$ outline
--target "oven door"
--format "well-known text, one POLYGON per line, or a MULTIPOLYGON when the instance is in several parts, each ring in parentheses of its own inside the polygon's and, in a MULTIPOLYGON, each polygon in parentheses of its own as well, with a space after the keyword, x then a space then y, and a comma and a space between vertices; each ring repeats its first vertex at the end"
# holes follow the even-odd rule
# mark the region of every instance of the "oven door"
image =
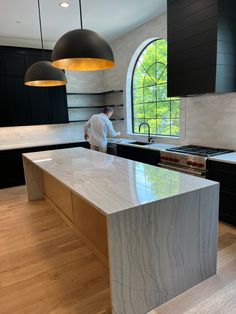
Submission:
POLYGON ((206 173, 205 170, 199 170, 188 167, 178 166, 168 164, 164 163, 159 163, 158 165, 159 167, 167 169, 176 171, 187 174, 200 177, 206 177, 206 173))

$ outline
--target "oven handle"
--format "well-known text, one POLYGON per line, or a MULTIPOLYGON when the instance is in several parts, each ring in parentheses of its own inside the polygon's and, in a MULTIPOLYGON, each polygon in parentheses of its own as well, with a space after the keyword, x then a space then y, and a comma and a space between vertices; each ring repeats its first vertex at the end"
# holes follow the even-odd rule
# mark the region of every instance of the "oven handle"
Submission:
POLYGON ((160 163, 157 165, 162 168, 173 170, 184 173, 194 175, 194 176, 205 177, 206 175, 205 171, 197 171, 191 170, 185 169, 187 168, 173 166, 168 164, 160 163))

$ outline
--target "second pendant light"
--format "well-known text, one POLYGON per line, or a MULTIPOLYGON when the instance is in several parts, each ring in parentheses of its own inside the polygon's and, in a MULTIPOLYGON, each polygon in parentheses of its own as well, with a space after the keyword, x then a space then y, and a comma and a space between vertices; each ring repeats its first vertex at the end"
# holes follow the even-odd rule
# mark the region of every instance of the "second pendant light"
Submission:
POLYGON ((58 40, 53 50, 52 57, 52 65, 58 68, 67 70, 88 71, 92 71, 103 70, 111 68, 115 66, 114 58, 112 50, 108 43, 100 36, 95 32, 87 29, 83 29, 82 11, 81 0, 79 0, 80 16, 81 29, 77 29, 66 33, 58 40))
POLYGON ((67 80, 65 75, 63 71, 52 66, 51 62, 47 61, 45 61, 45 57, 43 41, 42 30, 41 17, 40 4, 40 0, 38 0, 38 11, 39 17, 40 35, 41 39, 42 53, 43 61, 39 61, 31 65, 27 70, 25 75, 24 84, 28 86, 39 87, 48 87, 61 86, 66 84, 67 80))

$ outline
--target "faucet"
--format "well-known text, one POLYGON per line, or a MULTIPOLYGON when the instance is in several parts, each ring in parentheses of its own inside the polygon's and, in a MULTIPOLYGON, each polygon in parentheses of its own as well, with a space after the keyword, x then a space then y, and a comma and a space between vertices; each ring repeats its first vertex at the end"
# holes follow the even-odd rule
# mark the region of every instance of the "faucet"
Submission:
POLYGON ((150 143, 151 142, 150 131, 150 125, 147 123, 141 123, 139 126, 139 133, 141 128, 144 124, 145 125, 148 127, 148 142, 150 143))

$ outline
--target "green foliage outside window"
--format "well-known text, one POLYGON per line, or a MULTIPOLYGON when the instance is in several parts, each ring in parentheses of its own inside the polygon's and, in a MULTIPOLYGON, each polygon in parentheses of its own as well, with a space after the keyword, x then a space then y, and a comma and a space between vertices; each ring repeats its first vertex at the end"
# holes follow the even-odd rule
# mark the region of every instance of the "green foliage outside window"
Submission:
MULTIPOLYGON (((132 117, 133 121, 133 133, 139 133, 139 124, 143 122, 149 123, 151 130, 151 134, 155 135, 174 136, 179 136, 179 121, 180 105, 179 98, 167 98, 167 41, 164 39, 159 39, 152 42, 143 50, 138 59, 133 73, 132 88, 132 109, 133 113, 132 117)), ((147 129, 143 126, 140 133, 147 133, 147 129)))

